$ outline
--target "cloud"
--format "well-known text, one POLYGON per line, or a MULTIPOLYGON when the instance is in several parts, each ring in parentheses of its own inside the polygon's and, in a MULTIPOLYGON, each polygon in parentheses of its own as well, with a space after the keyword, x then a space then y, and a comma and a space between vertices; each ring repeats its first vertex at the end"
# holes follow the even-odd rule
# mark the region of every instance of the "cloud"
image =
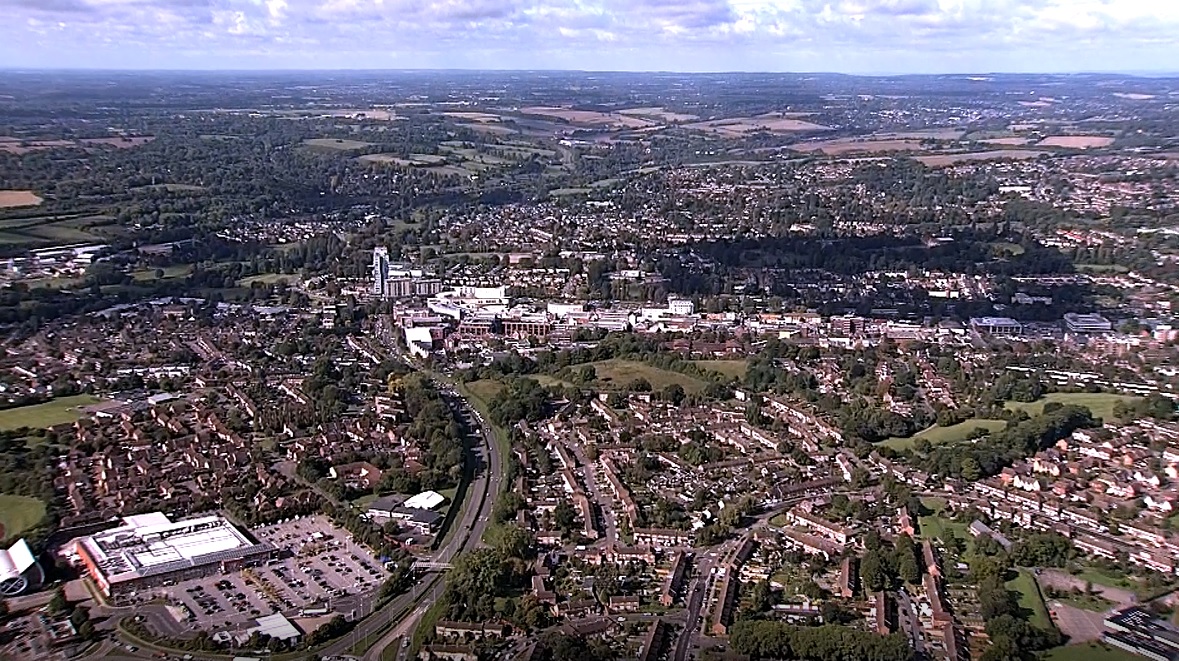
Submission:
POLYGON ((1179 3, 1168 0, 0 0, 0 7, 17 33, 0 46, 0 61, 22 66, 224 66, 294 67, 315 66, 498 66, 526 68, 565 67, 603 68, 661 63, 675 68, 706 69, 721 65, 752 70, 843 68, 847 70, 936 70, 952 64, 978 70, 1007 67, 1028 58, 1018 66, 1085 69, 1102 64, 1179 70, 1179 49, 1174 48, 1174 34, 1179 34, 1179 3))

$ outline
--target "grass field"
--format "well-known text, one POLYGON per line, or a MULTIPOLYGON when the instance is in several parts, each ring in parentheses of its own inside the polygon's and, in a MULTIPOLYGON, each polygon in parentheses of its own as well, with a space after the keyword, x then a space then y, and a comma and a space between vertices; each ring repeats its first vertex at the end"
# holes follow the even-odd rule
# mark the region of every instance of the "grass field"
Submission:
POLYGON ((1006 583, 1006 588, 1019 594, 1018 602, 1020 607, 1032 612, 1028 621, 1035 626, 1045 629, 1052 629, 1054 626, 1051 620, 1046 606, 1034 578, 1030 572, 1020 570, 1017 577, 1006 583))
POLYGON ((919 536, 923 538, 947 540, 952 535, 967 542, 969 547, 971 537, 967 531, 967 525, 950 519, 938 514, 919 517, 919 536))
POLYGON ((576 387, 575 384, 550 376, 541 374, 527 376, 535 380, 541 385, 547 387, 552 387, 556 386, 563 387, 576 387))
POLYGON ((279 282, 285 282, 289 283, 299 281, 298 276, 291 274, 281 274, 267 273, 248 277, 240 280, 237 285, 244 287, 251 287, 254 283, 269 284, 275 284, 279 282))
MULTIPOLYGON (((192 273, 192 265, 184 264, 177 264, 162 268, 163 274, 161 279, 175 279, 184 278, 192 273)), ((141 282, 152 281, 157 279, 156 268, 138 270, 132 273, 133 280, 141 282)))
POLYGON ((725 376, 739 379, 743 379, 748 370, 748 362, 744 360, 699 360, 693 362, 701 368, 718 372, 725 376))
POLYGON ((957 424, 947 427, 931 427, 916 434, 912 437, 905 438, 893 437, 879 444, 898 450, 910 449, 917 438, 923 438, 935 444, 964 440, 969 437, 972 431, 979 426, 991 432, 1002 430, 1006 425, 1006 421, 994 419, 972 418, 957 424))
POLYGON ((372 145, 372 143, 352 140, 325 138, 317 138, 304 140, 305 145, 316 149, 336 151, 355 151, 372 145))
POLYGON ((23 427, 38 428, 45 428, 59 424, 72 422, 80 417, 78 407, 97 403, 102 399, 88 395, 58 398, 45 403, 35 405, 19 407, 0 411, 0 429, 9 430, 23 427))
POLYGON ((1042 414, 1045 403, 1058 402, 1062 404, 1073 404, 1088 407, 1093 415, 1108 421, 1112 419, 1114 406, 1121 402, 1130 402, 1140 399, 1132 396, 1103 393, 1051 393, 1032 403, 1008 401, 1005 407, 1012 410, 1023 410, 1033 416, 1042 414))
POLYGON ((465 388, 471 395, 479 400, 486 407, 487 405, 504 386, 496 380, 484 379, 475 381, 465 384, 465 388))
POLYGON ((651 366, 645 363, 615 359, 593 363, 597 376, 597 382, 605 386, 624 387, 637 378, 645 378, 651 385, 654 390, 658 391, 673 383, 679 383, 686 392, 701 392, 706 384, 699 380, 689 376, 651 366))
POLYGON ((3 527, 3 532, 0 536, 0 541, 15 538, 41 521, 45 514, 46 508, 45 503, 37 499, 28 497, 4 494, 0 494, 0 523, 3 527))
POLYGON ((1048 651, 1040 657, 1041 661, 1141 661, 1143 657, 1098 643, 1087 643, 1058 647, 1048 651))

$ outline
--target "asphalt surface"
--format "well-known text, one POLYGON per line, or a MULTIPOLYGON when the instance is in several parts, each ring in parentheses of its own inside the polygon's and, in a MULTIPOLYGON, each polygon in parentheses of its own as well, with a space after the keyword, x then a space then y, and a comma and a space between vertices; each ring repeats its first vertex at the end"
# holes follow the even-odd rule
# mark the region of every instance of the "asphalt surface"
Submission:
MULTIPOLYGON (((455 522, 451 536, 437 552, 425 560, 448 563, 461 553, 481 546, 483 535, 491 521, 493 502, 502 489, 501 456, 492 432, 476 411, 458 395, 446 393, 447 400, 467 423, 468 429, 477 430, 478 444, 474 445, 475 474, 467 490, 467 499, 460 518, 455 522)), ((418 588, 427 586, 431 589, 415 590, 396 599, 376 616, 371 617, 361 625, 371 633, 391 623, 390 629, 375 643, 371 646, 364 657, 366 661, 376 661, 387 646, 395 644, 404 636, 412 636, 414 624, 437 597, 438 592, 429 580, 423 579, 418 588), (369 625, 370 620, 377 620, 369 625)), ((350 644, 339 641, 320 652, 320 656, 345 653, 350 644)))

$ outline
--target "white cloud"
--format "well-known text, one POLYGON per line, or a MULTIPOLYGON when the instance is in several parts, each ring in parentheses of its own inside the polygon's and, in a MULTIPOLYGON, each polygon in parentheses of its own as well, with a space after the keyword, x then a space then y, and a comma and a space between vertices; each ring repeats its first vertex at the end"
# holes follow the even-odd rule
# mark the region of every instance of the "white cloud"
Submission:
POLYGON ((705 68, 719 57, 748 69, 819 68, 833 64, 891 70, 971 64, 977 70, 1008 66, 1026 55, 1029 69, 1037 62, 1080 69, 1112 65, 1179 70, 1179 48, 1173 48, 1179 29, 1178 0, 0 0, 0 9, 10 20, 15 35, 0 45, 0 61, 27 64, 98 66, 138 61, 134 48, 148 47, 162 56, 159 66, 201 66, 197 53, 204 53, 209 67, 226 60, 249 67, 239 56, 266 53, 257 66, 330 64, 337 55, 371 52, 406 63, 479 65, 481 61, 517 67, 629 65, 631 54, 611 59, 610 49, 630 49, 682 68, 705 68), (135 35, 124 49, 104 35, 135 35), (62 25, 49 36, 44 25, 62 25))

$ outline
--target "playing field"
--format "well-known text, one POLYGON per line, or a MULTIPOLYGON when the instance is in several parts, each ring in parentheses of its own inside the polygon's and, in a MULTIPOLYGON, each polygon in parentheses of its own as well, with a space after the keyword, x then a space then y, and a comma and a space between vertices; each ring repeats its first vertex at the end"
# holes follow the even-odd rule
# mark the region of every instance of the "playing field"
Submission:
POLYGON ((505 387, 497 381, 489 379, 484 379, 466 383, 463 387, 474 397, 482 401, 485 406, 505 387))
POLYGON ((1089 408, 1093 415, 1109 421, 1113 418, 1113 409, 1119 402, 1130 402, 1140 399, 1133 396, 1104 393, 1051 393, 1036 401, 1029 403, 1010 401, 1006 402, 1006 408, 1014 410, 1023 410, 1033 416, 1042 414, 1044 405, 1050 402, 1079 405, 1089 408))
POLYGON ((44 503, 38 499, 14 495, 0 494, 0 523, 3 527, 3 532, 0 536, 0 541, 19 537, 22 533, 38 524, 45 515, 46 507, 44 503))
POLYGON ((899 451, 911 448, 916 438, 923 438, 934 444, 965 440, 969 438, 974 429, 980 427, 992 432, 1004 429, 1006 425, 1006 421, 994 419, 972 418, 957 424, 946 427, 934 426, 920 432, 911 437, 903 438, 893 437, 879 444, 899 451))
POLYGON ((1005 584, 1007 589, 1019 593, 1018 603, 1020 607, 1030 611, 1029 622, 1035 626, 1045 629, 1051 629, 1053 625, 1047 609, 1034 578, 1029 571, 1019 571, 1018 576, 1005 584))
POLYGON ((0 411, 0 429, 9 430, 23 427, 36 428, 44 428, 77 420, 81 415, 79 407, 97 403, 103 400, 89 395, 79 395, 60 398, 41 404, 19 407, 0 411))
POLYGON ((1098 643, 1088 643, 1058 647, 1045 653, 1040 657, 1041 661, 1142 661, 1142 657, 1098 643))
POLYGON ((702 369, 711 370, 720 373, 725 376, 739 379, 743 379, 748 370, 748 362, 744 360, 699 360, 693 362, 702 369))
POLYGON ((700 392, 706 383, 692 377, 654 367, 645 363, 614 359, 591 364, 596 369, 598 383, 607 388, 624 388, 634 380, 640 378, 646 379, 657 392, 674 382, 680 384, 686 392, 700 392))

